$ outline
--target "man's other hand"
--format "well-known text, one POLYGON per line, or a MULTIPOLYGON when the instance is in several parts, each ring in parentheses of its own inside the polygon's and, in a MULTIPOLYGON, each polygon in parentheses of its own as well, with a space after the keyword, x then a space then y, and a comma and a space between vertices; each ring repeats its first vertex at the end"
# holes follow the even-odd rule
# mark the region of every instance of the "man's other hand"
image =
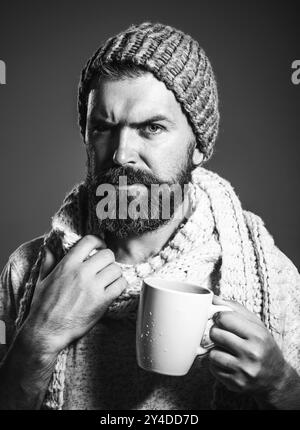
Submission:
POLYGON ((79 240, 76 244, 57 265, 53 255, 47 247, 41 267, 29 314, 22 327, 21 332, 28 342, 33 341, 36 347, 50 354, 57 354, 68 345, 88 332, 103 315, 109 306, 122 292, 127 284, 122 275, 121 268, 116 264, 113 252, 106 248, 105 242, 93 235, 88 235, 79 240))

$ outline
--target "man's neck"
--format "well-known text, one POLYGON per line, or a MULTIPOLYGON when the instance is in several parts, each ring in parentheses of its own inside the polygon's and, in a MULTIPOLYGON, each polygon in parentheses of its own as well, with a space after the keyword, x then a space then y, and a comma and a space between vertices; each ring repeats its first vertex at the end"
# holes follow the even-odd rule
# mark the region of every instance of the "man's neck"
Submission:
POLYGON ((115 258, 117 262, 125 264, 137 264, 146 260, 151 256, 157 254, 166 244, 184 219, 187 214, 188 208, 183 209, 182 205, 176 210, 172 219, 166 224, 153 231, 142 234, 138 236, 132 236, 124 238, 119 238, 111 234, 106 234, 106 241, 107 247, 111 249, 115 254, 115 258))

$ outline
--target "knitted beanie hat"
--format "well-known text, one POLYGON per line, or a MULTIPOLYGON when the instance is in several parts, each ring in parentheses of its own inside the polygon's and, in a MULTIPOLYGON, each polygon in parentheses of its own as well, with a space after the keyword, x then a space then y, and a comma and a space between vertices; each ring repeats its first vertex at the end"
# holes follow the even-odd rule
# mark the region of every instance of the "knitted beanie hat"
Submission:
POLYGON ((172 27, 158 23, 145 22, 139 25, 132 25, 127 29, 108 39, 94 54, 88 61, 82 72, 79 87, 78 104, 79 124, 83 138, 85 134, 88 96, 90 83, 97 74, 101 75, 102 66, 114 62, 123 63, 121 62, 132 63, 153 73, 156 78, 164 83, 168 89, 172 91, 187 117, 196 137, 198 147, 203 154, 205 162, 211 157, 218 131, 219 117, 217 85, 211 65, 204 51, 192 37, 172 27))

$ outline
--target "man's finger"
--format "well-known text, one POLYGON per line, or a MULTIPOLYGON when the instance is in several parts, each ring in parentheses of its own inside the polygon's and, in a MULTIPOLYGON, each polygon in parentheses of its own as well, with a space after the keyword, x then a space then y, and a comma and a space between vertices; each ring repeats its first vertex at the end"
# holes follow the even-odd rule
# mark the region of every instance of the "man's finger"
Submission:
POLYGON ((231 300, 225 300, 218 296, 213 295, 213 304, 218 305, 227 306, 237 313, 239 313, 245 317, 246 319, 263 327, 265 327, 263 323, 255 314, 239 303, 231 300))
POLYGON ((127 285, 127 281, 122 277, 120 277, 114 282, 109 285, 105 290, 106 296, 109 301, 116 299, 125 289, 127 285))
POLYGON ((235 372, 239 368, 239 364, 238 359, 227 352, 217 348, 214 348, 210 350, 209 354, 209 358, 210 364, 230 373, 235 372))
POLYGON ((110 249, 106 248, 107 249, 102 249, 97 251, 90 257, 85 261, 82 263, 82 267, 85 267, 88 272, 91 273, 97 273, 101 271, 107 266, 115 262, 115 258, 114 254, 110 249))
POLYGON ((98 249, 102 249, 106 248, 105 242, 100 238, 94 235, 86 235, 75 244, 70 250, 65 257, 66 261, 71 264, 76 264, 81 263, 89 257, 90 253, 98 249))
POLYGON ((99 281, 104 288, 105 288, 112 283, 122 276, 122 270, 119 266, 114 263, 112 263, 102 269, 96 276, 96 283, 97 285, 99 281))
POLYGON ((210 328, 210 337, 213 342, 217 345, 232 353, 236 356, 239 356, 241 352, 245 349, 246 340, 235 334, 229 331, 224 330, 220 328, 215 324, 210 328))
POLYGON ((56 261, 54 256, 50 250, 45 246, 44 251, 44 257, 41 263, 38 280, 38 282, 40 282, 45 278, 47 277, 49 273, 53 270, 56 265, 56 261))
POLYGON ((260 326, 256 323, 245 318, 243 314, 234 311, 230 312, 221 312, 216 315, 214 319, 215 324, 220 328, 224 330, 228 331, 244 339, 250 339, 254 336, 261 332, 261 330, 266 328, 260 326))
POLYGON ((232 373, 224 370, 223 368, 216 365, 212 363, 210 363, 210 371, 215 378, 224 384, 230 391, 238 392, 242 391, 241 390, 234 381, 235 374, 233 371, 232 373))

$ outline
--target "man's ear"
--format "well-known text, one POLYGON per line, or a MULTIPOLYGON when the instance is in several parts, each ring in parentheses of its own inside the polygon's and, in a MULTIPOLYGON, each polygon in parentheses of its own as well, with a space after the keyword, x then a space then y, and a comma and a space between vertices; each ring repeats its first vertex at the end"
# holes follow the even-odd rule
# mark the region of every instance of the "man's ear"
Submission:
POLYGON ((200 165, 202 163, 204 156, 202 152, 200 151, 198 147, 195 147, 192 158, 192 161, 195 166, 195 167, 200 165))

